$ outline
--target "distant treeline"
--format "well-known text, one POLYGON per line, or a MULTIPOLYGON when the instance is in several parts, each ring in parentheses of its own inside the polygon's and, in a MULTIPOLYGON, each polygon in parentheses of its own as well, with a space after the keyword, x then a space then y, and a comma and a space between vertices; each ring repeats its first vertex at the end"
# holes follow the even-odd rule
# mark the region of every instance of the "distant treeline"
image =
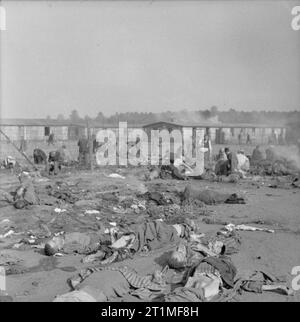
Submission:
POLYGON ((194 123, 209 120, 218 121, 224 123, 240 123, 263 124, 272 124, 285 125, 300 122, 300 111, 290 111, 286 112, 282 111, 281 112, 275 111, 250 111, 248 112, 231 109, 227 111, 219 111, 217 107, 214 106, 209 109, 196 111, 190 111, 184 110, 176 112, 172 111, 168 111, 160 113, 144 112, 134 112, 116 113, 113 115, 107 117, 101 112, 94 118, 87 115, 84 117, 80 116, 77 110, 72 111, 68 118, 66 118, 61 114, 56 118, 59 120, 68 120, 74 122, 80 122, 90 120, 105 124, 116 124, 121 121, 126 121, 131 124, 146 124, 159 121, 164 121, 177 123, 184 122, 190 122, 194 123))

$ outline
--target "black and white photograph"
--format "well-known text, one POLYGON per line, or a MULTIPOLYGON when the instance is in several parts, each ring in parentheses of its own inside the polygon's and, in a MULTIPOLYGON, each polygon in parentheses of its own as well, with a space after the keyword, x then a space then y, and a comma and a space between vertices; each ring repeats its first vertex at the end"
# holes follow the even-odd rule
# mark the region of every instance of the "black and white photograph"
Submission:
POLYGON ((97 318, 200 317, 200 302, 300 302, 300 1, 286 0, 47 0, 0 0, 0 302, 97 302, 97 318))

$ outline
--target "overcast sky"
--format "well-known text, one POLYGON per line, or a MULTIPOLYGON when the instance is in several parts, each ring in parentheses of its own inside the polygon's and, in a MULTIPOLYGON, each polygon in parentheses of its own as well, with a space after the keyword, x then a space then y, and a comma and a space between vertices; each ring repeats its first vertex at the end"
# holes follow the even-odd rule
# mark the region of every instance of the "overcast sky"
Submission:
POLYGON ((6 118, 36 118, 50 115, 54 117, 61 113, 68 117, 72 109, 78 109, 80 116, 95 116, 101 110, 106 116, 116 112, 137 111, 154 111, 189 109, 193 110, 209 108, 214 104, 221 109, 234 108, 238 110, 300 110, 300 31, 294 31, 291 27, 291 10, 299 1, 145 1, 141 2, 69 1, 1 1, 6 10, 7 30, 1 32, 1 117, 6 118))

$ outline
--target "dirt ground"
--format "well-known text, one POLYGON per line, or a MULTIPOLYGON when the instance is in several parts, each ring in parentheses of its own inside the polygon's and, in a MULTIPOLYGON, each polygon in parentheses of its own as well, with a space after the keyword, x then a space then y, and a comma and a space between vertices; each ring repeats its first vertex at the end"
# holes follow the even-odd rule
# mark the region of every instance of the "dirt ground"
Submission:
MULTIPOLYGON (((231 256, 239 274, 252 270, 266 270, 278 276, 287 276, 289 287, 292 279, 291 271, 294 266, 300 266, 300 222, 299 211, 300 201, 299 196, 300 192, 299 188, 271 188, 267 185, 275 179, 262 179, 258 182, 251 179, 244 179, 236 183, 219 183, 200 180, 188 180, 192 185, 224 192, 237 192, 246 197, 246 204, 231 204, 207 206, 211 218, 220 219, 233 223, 242 221, 246 223, 255 219, 260 220, 264 223, 256 226, 274 229, 276 233, 258 232, 240 232, 242 239, 242 246, 240 252, 231 256)), ((43 250, 31 247, 20 249, 13 247, 30 228, 38 222, 49 223, 54 216, 60 216, 53 210, 58 206, 31 206, 26 209, 17 210, 10 204, 1 204, 0 219, 0 235, 7 231, 8 227, 16 233, 0 240, 0 266, 9 263, 21 263, 25 271, 20 271, 6 276, 6 292, 13 297, 14 301, 53 301, 55 296, 70 291, 66 280, 85 266, 80 262, 84 255, 66 255, 62 257, 49 257, 44 255, 43 250)), ((130 187, 134 189, 143 183, 147 188, 161 183, 181 191, 187 185, 187 181, 167 180, 158 179, 148 182, 143 181, 140 174, 144 170, 140 168, 130 169, 122 169, 121 173, 126 179, 107 178, 107 174, 115 172, 115 169, 108 168, 95 170, 94 172, 69 170, 49 180, 38 179, 35 184, 35 188, 60 180, 72 184, 80 182, 81 188, 96 191, 101 191, 115 187, 130 187)), ((124 263, 135 268, 141 274, 150 273, 158 265, 156 259, 169 249, 164 248, 157 251, 151 252, 147 257, 138 255, 124 263)), ((300 290, 293 296, 287 296, 269 292, 264 292, 260 294, 244 292, 239 298, 240 301, 300 301, 300 290)), ((9 170, 0 170, 0 189, 7 192, 14 191, 19 184, 16 176, 12 175, 9 170)), ((206 224, 200 221, 205 217, 199 214, 199 222, 204 233, 209 231, 218 230, 222 225, 206 224)), ((93 228, 97 229, 96 223, 101 221, 101 210, 98 219, 93 218, 93 228)), ((82 212, 77 212, 78 218, 83 218, 82 212)))

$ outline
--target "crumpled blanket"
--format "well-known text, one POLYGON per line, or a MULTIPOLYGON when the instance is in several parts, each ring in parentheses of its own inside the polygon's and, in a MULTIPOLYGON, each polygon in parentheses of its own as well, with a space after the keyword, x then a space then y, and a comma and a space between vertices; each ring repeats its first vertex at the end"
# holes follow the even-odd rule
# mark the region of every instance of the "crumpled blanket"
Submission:
POLYGON ((80 199, 76 196, 74 194, 67 185, 63 185, 57 184, 53 186, 51 185, 46 186, 46 191, 48 195, 64 201, 72 204, 79 200, 80 199))
POLYGON ((139 225, 135 228, 132 229, 132 231, 135 235, 135 240, 131 248, 136 252, 138 252, 142 250, 144 246, 148 246, 150 250, 161 248, 163 244, 167 244, 179 241, 180 239, 175 228, 160 221, 153 221, 151 222, 147 222, 139 225))
POLYGON ((30 180, 25 180, 27 181, 22 182, 21 186, 16 190, 14 198, 14 204, 15 208, 19 209, 23 208, 28 205, 38 205, 40 201, 35 191, 33 184, 30 180))
POLYGON ((165 296, 165 302, 201 302, 205 301, 205 299, 203 289, 199 288, 185 287, 179 287, 174 290, 174 291, 170 293, 165 296))
POLYGON ((54 302, 104 302, 108 299, 107 298, 104 293, 88 286, 86 286, 79 290, 72 291, 58 296, 52 301, 54 302))
POLYGON ((146 192, 144 196, 145 197, 150 200, 156 201, 157 205, 168 205, 169 203, 167 199, 166 199, 164 195, 159 192, 153 191, 155 192, 146 192))
POLYGON ((205 245, 211 249, 217 243, 221 243, 223 244, 222 248, 221 255, 229 255, 233 254, 238 253, 241 247, 241 238, 240 236, 237 232, 233 231, 232 232, 228 232, 228 234, 222 234, 218 232, 217 234, 206 234, 206 236, 205 237, 201 239, 204 245, 205 245))
POLYGON ((238 196, 236 193, 232 194, 221 193, 219 192, 207 189, 203 190, 201 188, 193 187, 189 184, 185 189, 183 193, 183 200, 195 199, 199 200, 208 205, 218 204, 225 203, 233 203, 231 204, 237 203, 237 204, 241 203, 245 203, 245 202, 244 198, 238 196))
POLYGON ((127 294, 130 290, 130 285, 122 274, 119 271, 106 270, 102 271, 93 273, 80 284, 80 289, 87 286, 91 286, 101 292, 106 296, 108 300, 110 300, 117 297, 121 297, 127 294))
POLYGON ((163 179, 170 179, 185 180, 185 176, 181 174, 179 170, 172 164, 168 165, 162 165, 160 169, 160 177, 163 179))
POLYGON ((209 264, 217 270, 218 270, 221 276, 222 280, 227 288, 232 288, 234 285, 234 280, 237 273, 237 269, 236 268, 233 264, 230 258, 226 256, 222 256, 218 257, 209 257, 205 258, 198 263, 193 266, 190 270, 188 274, 188 275, 192 275, 191 272, 193 272, 196 268, 196 267, 202 263, 207 263, 209 264))

